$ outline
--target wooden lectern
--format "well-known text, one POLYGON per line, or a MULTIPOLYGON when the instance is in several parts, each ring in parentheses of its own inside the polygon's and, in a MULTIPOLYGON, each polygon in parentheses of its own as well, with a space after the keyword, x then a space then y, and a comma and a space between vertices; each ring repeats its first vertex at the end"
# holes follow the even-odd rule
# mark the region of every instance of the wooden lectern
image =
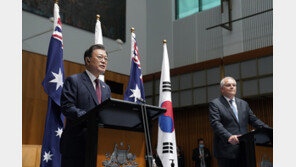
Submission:
POLYGON ((250 132, 246 134, 239 137, 240 147, 240 163, 241 167, 256 167, 256 163, 255 146, 257 145, 267 147, 272 147, 273 141, 273 129, 269 128, 262 128, 264 127, 257 129, 250 132))
MULTIPOLYGON (((86 123, 87 127, 87 134, 85 160, 85 167, 97 167, 97 159, 98 137, 98 129, 99 127, 123 130, 144 132, 145 136, 146 150, 146 156, 149 167, 153 166, 152 165, 152 153, 150 133, 149 127, 149 123, 153 120, 157 118, 162 114, 166 112, 166 109, 146 104, 140 104, 132 102, 126 101, 110 98, 97 106, 93 109, 89 111, 76 122, 74 126, 82 123, 86 123)), ((99 135, 104 135, 103 133, 99 135)))

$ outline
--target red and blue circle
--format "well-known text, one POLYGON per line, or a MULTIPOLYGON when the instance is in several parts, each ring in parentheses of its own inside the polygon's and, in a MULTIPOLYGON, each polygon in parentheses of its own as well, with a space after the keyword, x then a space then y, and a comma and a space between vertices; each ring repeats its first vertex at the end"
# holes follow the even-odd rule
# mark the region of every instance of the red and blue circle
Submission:
POLYGON ((166 108, 167 110, 167 112, 160 116, 159 119, 159 125, 160 129, 164 132, 171 133, 174 131, 174 124, 173 113, 172 102, 170 101, 164 101, 161 105, 162 108, 166 108))

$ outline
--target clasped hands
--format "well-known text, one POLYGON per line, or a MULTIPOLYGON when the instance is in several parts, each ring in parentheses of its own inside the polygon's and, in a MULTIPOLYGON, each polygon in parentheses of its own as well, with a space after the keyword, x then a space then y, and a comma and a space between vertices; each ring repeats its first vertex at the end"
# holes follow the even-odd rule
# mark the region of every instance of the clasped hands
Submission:
POLYGON ((232 144, 233 145, 235 145, 239 143, 239 141, 238 137, 242 136, 240 135, 233 135, 229 137, 228 142, 232 144))

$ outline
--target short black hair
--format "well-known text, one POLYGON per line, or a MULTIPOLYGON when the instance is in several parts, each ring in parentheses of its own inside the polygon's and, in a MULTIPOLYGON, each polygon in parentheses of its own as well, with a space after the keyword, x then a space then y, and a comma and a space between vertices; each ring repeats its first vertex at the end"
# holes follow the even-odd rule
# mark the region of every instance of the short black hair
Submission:
POLYGON ((93 45, 88 49, 85 51, 84 56, 84 61, 86 57, 87 57, 91 58, 92 54, 92 52, 96 49, 100 49, 106 51, 107 56, 108 54, 104 46, 105 45, 100 44, 96 44, 94 45, 93 45))
POLYGON ((204 139, 203 138, 199 138, 198 140, 198 144, 200 141, 204 141, 204 139))

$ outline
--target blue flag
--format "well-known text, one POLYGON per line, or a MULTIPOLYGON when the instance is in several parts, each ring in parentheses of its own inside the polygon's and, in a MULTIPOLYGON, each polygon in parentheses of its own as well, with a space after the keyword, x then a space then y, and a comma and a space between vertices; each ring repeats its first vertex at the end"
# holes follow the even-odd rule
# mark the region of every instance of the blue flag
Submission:
POLYGON ((142 102, 140 101, 145 101, 145 97, 144 90, 143 81, 142 77, 141 68, 139 56, 138 49, 136 41, 134 32, 132 32, 131 35, 131 69, 130 74, 129 83, 126 89, 126 91, 124 95, 124 100, 140 103, 142 102))
POLYGON ((41 162, 40 167, 61 167, 61 157, 59 148, 61 135, 63 131, 64 125, 64 117, 61 113, 60 106, 60 98, 65 76, 64 74, 63 57, 63 52, 62 31, 61 22, 59 14, 59 8, 56 2, 54 8, 54 31, 50 40, 47 58, 46 73, 45 77, 42 83, 44 90, 48 95, 48 106, 45 127, 42 147, 41 154, 41 162))

